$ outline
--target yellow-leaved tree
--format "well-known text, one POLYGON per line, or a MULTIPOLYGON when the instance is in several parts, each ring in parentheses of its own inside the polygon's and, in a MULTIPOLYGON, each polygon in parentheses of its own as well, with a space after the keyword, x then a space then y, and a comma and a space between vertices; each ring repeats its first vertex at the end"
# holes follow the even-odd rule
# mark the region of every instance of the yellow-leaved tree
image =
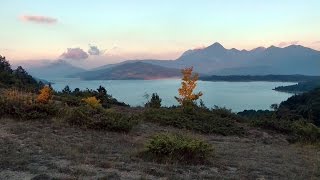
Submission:
POLYGON ((48 86, 44 86, 40 91, 40 93, 37 98, 36 101, 36 102, 40 103, 45 104, 49 103, 49 101, 52 97, 53 91, 52 93, 52 89, 48 86))
POLYGON ((90 97, 82 99, 85 103, 93 108, 100 108, 101 106, 100 100, 98 99, 94 96, 90 97))
POLYGON ((197 85, 198 75, 197 73, 193 73, 193 67, 189 67, 191 68, 186 68, 181 71, 183 76, 182 79, 181 86, 178 90, 179 94, 180 97, 175 97, 179 104, 183 106, 183 107, 187 106, 192 105, 196 102, 195 101, 199 99, 199 97, 203 95, 202 92, 195 93, 193 92, 197 85))

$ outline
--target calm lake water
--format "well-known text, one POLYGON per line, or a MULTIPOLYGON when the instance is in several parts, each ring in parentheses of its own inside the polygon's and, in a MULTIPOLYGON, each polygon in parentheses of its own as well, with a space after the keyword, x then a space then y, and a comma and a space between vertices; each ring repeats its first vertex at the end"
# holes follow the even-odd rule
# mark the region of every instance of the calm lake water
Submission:
MULTIPOLYGON (((270 105, 274 103, 279 103, 285 100, 293 94, 290 94, 271 90, 276 86, 285 85, 290 85, 295 83, 273 82, 217 82, 199 81, 198 84, 197 91, 202 91, 204 95, 203 94, 202 98, 207 107, 214 107, 214 105, 221 107, 225 107, 235 112, 241 111, 247 109, 269 109, 270 105)), ((178 95, 177 89, 180 87, 180 80, 176 79, 162 80, 109 80, 85 81, 77 79, 55 79, 49 81, 55 83, 52 85, 55 90, 61 91, 68 84, 72 90, 77 87, 81 89, 97 89, 99 85, 104 86, 111 95, 117 99, 133 106, 142 106, 146 101, 144 96, 146 93, 151 94, 154 92, 158 93, 162 100, 162 105, 167 106, 176 105, 177 103, 174 97, 178 95)))

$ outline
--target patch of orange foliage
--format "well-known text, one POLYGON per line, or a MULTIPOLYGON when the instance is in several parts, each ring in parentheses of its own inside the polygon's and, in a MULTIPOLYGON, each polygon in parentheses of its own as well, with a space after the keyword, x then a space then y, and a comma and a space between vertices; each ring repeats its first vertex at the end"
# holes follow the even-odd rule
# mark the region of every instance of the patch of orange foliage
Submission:
POLYGON ((191 103, 199 99, 199 97, 203 95, 202 92, 195 93, 193 92, 197 85, 198 75, 197 73, 192 73, 193 71, 193 67, 189 67, 191 68, 186 68, 181 71, 183 75, 181 86, 178 90, 180 97, 175 97, 178 102, 183 106, 187 104, 187 103, 191 103))
POLYGON ((48 86, 44 86, 40 91, 40 93, 37 98, 36 101, 36 102, 44 104, 50 103, 48 102, 51 100, 52 96, 53 93, 51 88, 48 86))

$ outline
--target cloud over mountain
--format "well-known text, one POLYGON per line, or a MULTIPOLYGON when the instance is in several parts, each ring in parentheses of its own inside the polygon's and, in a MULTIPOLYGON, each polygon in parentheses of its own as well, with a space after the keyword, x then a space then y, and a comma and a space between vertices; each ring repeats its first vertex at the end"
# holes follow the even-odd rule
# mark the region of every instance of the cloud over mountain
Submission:
POLYGON ((84 50, 80 48, 68 48, 66 52, 63 53, 60 57, 60 58, 74 60, 80 60, 87 59, 89 55, 84 50))
POLYGON ((280 47, 284 47, 292 45, 296 45, 300 42, 298 41, 292 41, 290 42, 283 42, 279 43, 278 47, 279 46, 280 47))
POLYGON ((97 46, 93 45, 89 45, 88 55, 89 53, 89 55, 93 55, 97 56, 101 55, 106 51, 104 50, 100 50, 97 46))
POLYGON ((59 21, 55 18, 46 16, 32 15, 21 15, 19 19, 23 21, 30 22, 32 22, 42 24, 54 24, 58 22, 59 21))

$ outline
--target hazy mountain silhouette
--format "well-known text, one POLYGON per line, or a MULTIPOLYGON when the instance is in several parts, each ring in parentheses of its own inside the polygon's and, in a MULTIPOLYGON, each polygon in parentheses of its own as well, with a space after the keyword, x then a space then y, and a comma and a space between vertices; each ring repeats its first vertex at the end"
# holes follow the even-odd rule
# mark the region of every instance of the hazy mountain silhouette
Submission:
MULTIPOLYGON (((268 48, 260 47, 250 50, 227 49, 218 43, 215 43, 202 49, 189 50, 185 52, 176 60, 136 60, 133 62, 143 62, 165 67, 172 68, 181 69, 181 68, 193 66, 196 71, 203 74, 230 75, 253 75, 282 74, 286 75, 291 74, 314 75, 320 75, 320 52, 309 48, 298 45, 293 45, 283 48, 272 46, 268 48)), ((124 64, 133 61, 124 61, 122 63, 104 66, 104 68, 124 64)))
POLYGON ((33 68, 29 68, 28 71, 29 73, 35 77, 46 79, 51 78, 64 77, 68 75, 74 74, 76 73, 85 72, 85 70, 81 68, 73 66, 64 60, 58 60, 56 61, 43 66, 33 68))
POLYGON ((205 48, 199 49, 189 50, 185 52, 176 60, 129 60, 114 64, 110 64, 96 68, 90 71, 83 73, 85 70, 73 66, 62 60, 56 62, 44 67, 32 69, 29 70, 32 75, 42 78, 53 77, 61 77, 72 74, 80 75, 85 79, 131 79, 141 79, 166 78, 176 75, 177 69, 193 66, 195 71, 201 74, 208 75, 266 75, 270 74, 283 75, 299 74, 304 75, 320 75, 320 52, 309 48, 298 45, 293 45, 282 48, 271 46, 267 48, 260 47, 250 50, 227 49, 217 42, 205 48), (155 70, 150 72, 150 69, 155 70))
POLYGON ((75 74, 69 77, 72 77, 79 78, 87 80, 109 80, 132 79, 139 79, 143 80, 152 79, 177 78, 181 76, 180 70, 178 69, 168 68, 160 66, 142 62, 133 62, 129 63, 124 63, 120 65, 112 66, 108 66, 94 70, 75 74))

